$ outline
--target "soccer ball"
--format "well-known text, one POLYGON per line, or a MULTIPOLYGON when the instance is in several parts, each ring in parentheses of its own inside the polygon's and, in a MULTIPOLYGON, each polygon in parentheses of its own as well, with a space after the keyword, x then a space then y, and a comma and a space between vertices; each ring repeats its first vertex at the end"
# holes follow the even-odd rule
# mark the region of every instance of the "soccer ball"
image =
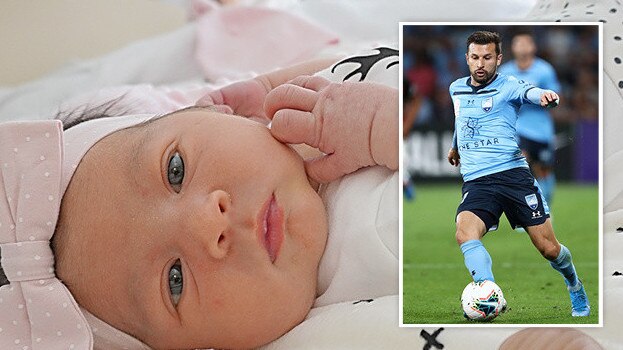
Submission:
POLYGON ((472 282, 467 285, 463 291, 461 298, 461 302, 465 317, 470 320, 476 320, 481 321, 493 319, 506 310, 507 303, 499 286, 495 283, 488 280, 477 282, 472 282))

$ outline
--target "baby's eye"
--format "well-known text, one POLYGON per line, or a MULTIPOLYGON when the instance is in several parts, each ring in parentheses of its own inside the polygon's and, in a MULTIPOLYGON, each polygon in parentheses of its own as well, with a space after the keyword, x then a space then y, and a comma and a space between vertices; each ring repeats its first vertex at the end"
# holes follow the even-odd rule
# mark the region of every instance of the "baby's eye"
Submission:
POLYGON ((180 193, 181 187, 184 177, 184 164, 183 160, 178 152, 174 153, 170 159, 168 164, 167 175, 169 184, 170 184, 175 192, 180 193))
POLYGON ((179 259, 178 259, 169 270, 169 287, 172 301, 175 307, 178 305, 181 295, 183 287, 183 277, 181 263, 179 259))

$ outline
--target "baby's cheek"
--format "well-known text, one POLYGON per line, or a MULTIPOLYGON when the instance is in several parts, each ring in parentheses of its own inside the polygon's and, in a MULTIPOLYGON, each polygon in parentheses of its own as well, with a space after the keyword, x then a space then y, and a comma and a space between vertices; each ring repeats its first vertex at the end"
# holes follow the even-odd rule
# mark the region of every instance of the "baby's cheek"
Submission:
POLYGON ((305 212, 301 216, 301 221, 297 225, 303 233, 301 240, 305 248, 309 255, 315 255, 319 261, 319 259, 325 248, 328 231, 328 220, 326 210, 318 194, 312 191, 308 191, 306 198, 301 199, 302 203, 309 203, 303 210, 305 212))

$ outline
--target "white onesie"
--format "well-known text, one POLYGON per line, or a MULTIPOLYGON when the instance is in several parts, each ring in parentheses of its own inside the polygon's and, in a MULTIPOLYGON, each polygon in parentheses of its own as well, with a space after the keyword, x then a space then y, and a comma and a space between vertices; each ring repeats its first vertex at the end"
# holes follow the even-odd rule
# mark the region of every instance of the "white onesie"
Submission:
POLYGON ((383 296, 397 294, 398 288, 399 255, 398 244, 398 194, 399 188, 398 173, 379 166, 361 169, 336 181, 321 189, 320 193, 327 208, 329 221, 329 234, 326 248, 320 264, 318 283, 318 296, 313 307, 317 307, 341 302, 371 299, 383 296))
MULTIPOLYGON (((365 300, 388 295, 396 295, 398 290, 399 253, 398 242, 398 199, 399 189, 398 172, 393 172, 384 167, 377 166, 361 169, 321 188, 320 193, 328 212, 329 224, 329 234, 326 248, 320 264, 318 284, 318 296, 313 307, 319 307, 347 301, 365 300)), ((398 89, 398 50, 393 47, 380 45, 377 48, 348 57, 338 62, 331 67, 317 74, 333 82, 360 81, 379 83, 398 89)))

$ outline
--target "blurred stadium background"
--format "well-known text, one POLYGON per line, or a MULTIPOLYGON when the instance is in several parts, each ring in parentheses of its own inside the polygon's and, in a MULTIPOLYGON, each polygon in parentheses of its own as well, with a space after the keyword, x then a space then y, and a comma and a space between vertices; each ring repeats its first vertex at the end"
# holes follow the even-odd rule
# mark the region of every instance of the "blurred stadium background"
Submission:
POLYGON ((466 39, 474 30, 487 30, 499 32, 502 37, 503 64, 511 59, 510 41, 514 32, 528 29, 533 32, 537 47, 537 55, 554 65, 562 87, 560 107, 552 110, 556 128, 556 161, 554 170, 558 180, 594 183, 598 182, 598 50, 599 46, 598 25, 578 26, 546 25, 536 26, 487 26, 411 25, 403 27, 403 95, 404 109, 403 120, 412 120, 409 125, 405 124, 405 168, 417 182, 436 180, 450 180, 459 178, 458 170, 448 164, 446 157, 452 138, 454 115, 452 103, 448 91, 449 84, 458 78, 469 75, 465 61, 466 39))
POLYGON ((403 74, 404 168, 415 184, 414 200, 403 199, 403 324, 432 324, 465 323, 460 308, 460 295, 463 288, 470 280, 454 237, 454 219, 456 208, 461 199, 462 180, 458 170, 448 163, 446 157, 452 141, 454 117, 453 105, 447 88, 454 79, 469 75, 465 59, 467 36, 477 30, 497 31, 502 37, 503 64, 512 58, 510 44, 514 31, 533 31, 537 47, 537 55, 554 65, 561 87, 561 106, 551 110, 556 130, 556 149, 554 171, 558 181, 551 208, 557 238, 571 249, 578 272, 586 287, 593 311, 589 318, 571 318, 569 298, 560 275, 552 269, 531 244, 527 235, 511 230, 504 216, 500 221, 500 229, 483 240, 493 259, 493 272, 509 303, 510 310, 493 323, 518 324, 536 323, 544 324, 598 323, 599 311, 599 204, 599 74, 599 30, 597 25, 403 25, 403 74))

